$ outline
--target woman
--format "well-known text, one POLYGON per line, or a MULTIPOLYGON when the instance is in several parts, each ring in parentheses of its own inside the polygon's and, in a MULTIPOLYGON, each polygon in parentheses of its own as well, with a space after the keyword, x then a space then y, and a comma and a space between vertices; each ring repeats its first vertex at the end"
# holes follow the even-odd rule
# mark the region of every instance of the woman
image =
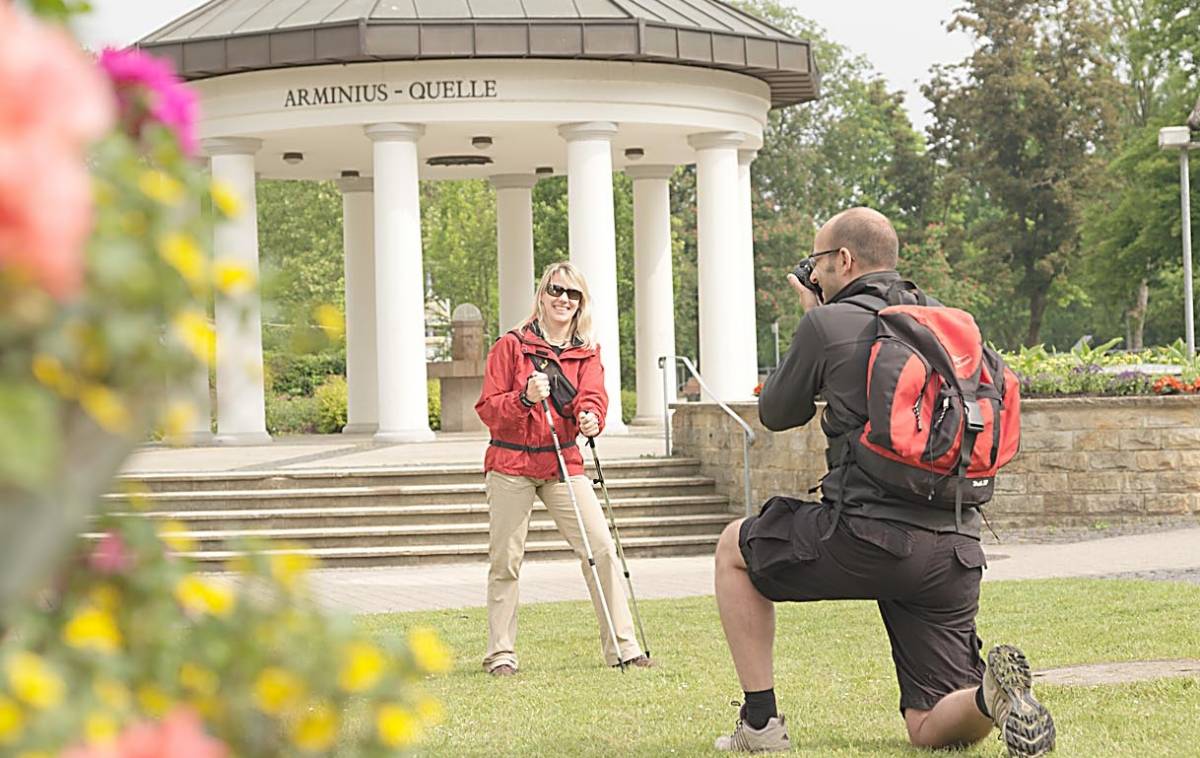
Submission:
POLYGON ((610 666, 625 662, 644 668, 653 665, 638 645, 620 579, 613 543, 591 483, 583 472, 583 458, 575 439, 581 433, 591 438, 601 433, 608 404, 598 346, 592 334, 589 294, 583 277, 572 264, 562 261, 546 268, 538 288, 532 313, 522 326, 501 336, 489 353, 481 396, 474 408, 492 436, 485 458, 486 486, 489 509, 488 650, 482 666, 493 676, 511 676, 519 669, 515 648, 519 576, 535 494, 544 503, 557 528, 580 559, 598 620, 603 656, 610 666), (614 645, 586 556, 568 485, 573 488, 586 529, 603 593, 618 638, 614 645), (561 482, 551 431, 541 401, 549 401, 569 476, 569 484, 561 482))

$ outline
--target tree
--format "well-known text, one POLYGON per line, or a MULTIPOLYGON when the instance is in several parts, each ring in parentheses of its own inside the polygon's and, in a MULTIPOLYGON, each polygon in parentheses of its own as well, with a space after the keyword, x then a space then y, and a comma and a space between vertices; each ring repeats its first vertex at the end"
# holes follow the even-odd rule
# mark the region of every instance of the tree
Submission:
POLYGON ((1113 119, 1115 81, 1104 51, 1106 36, 1101 18, 1091 0, 968 0, 949 26, 975 35, 979 46, 965 62, 935 70, 935 77, 923 90, 934 105, 936 154, 964 184, 977 185, 998 212, 974 222, 973 234, 982 244, 986 269, 1015 272, 1017 290, 1027 303, 1024 344, 1037 344, 1053 286, 1060 281, 1079 257, 1078 232, 1082 197, 1100 169, 1097 153, 1103 146, 1113 119))

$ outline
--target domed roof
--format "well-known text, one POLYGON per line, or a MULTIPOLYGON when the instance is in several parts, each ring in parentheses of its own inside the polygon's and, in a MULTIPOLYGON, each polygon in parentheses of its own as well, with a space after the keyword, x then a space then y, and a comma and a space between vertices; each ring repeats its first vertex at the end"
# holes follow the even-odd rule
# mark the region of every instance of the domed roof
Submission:
POLYGON ((793 37, 748 14, 717 0, 212 0, 140 40, 137 46, 172 60, 185 78, 196 79, 254 70, 368 61, 485 58, 558 58, 657 62, 728 70, 760 78, 770 85, 773 108, 816 99, 820 77, 809 43, 793 37))

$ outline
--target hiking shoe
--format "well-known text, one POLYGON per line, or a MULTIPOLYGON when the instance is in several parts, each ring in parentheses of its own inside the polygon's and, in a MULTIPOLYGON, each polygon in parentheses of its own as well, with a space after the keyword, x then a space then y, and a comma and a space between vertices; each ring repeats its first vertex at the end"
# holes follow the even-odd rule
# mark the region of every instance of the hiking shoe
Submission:
POLYGON ((982 684, 984 701, 1000 733, 1000 738, 1005 744, 1011 758, 1031 758, 1049 753, 1055 748, 1056 730, 1051 714, 1032 694, 1032 674, 1025 655, 1015 646, 1000 645, 992 648, 987 657, 987 668, 982 684))
POLYGON ((785 716, 781 714, 771 718, 762 729, 756 730, 739 718, 731 735, 718 737, 713 745, 718 751, 755 753, 766 752, 785 752, 790 750, 791 744, 786 728, 785 716))
POLYGON ((496 677, 509 677, 513 676, 517 673, 515 668, 513 666, 506 664, 501 664, 487 671, 489 674, 496 677))
MULTIPOLYGON (((646 655, 642 654, 632 659, 623 662, 624 666, 631 666, 641 668, 657 668, 657 662, 653 660, 646 655)), ((615 664, 611 667, 616 668, 622 665, 622 664, 615 664)))

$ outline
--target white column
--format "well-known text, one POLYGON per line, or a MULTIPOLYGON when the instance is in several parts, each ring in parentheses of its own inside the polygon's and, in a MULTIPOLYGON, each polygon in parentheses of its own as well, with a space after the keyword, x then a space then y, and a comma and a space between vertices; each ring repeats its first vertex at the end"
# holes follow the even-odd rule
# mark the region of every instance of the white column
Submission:
POLYGON ((217 432, 214 441, 220 444, 258 444, 271 442, 265 426, 260 293, 257 283, 259 268, 256 197, 255 154, 261 146, 261 140, 245 138, 217 138, 203 141, 204 150, 211 158, 211 171, 214 181, 222 182, 238 194, 243 209, 236 217, 218 222, 214 231, 214 262, 229 261, 253 273, 255 284, 245 294, 228 296, 219 293, 215 295, 216 347, 217 432))
POLYGON ((752 208, 751 164, 757 156, 757 150, 740 149, 738 153, 740 206, 739 232, 744 242, 741 255, 734 262, 737 278, 736 291, 743 294, 742 304, 745 313, 743 325, 745 331, 740 339, 744 340, 748 348, 746 359, 754 371, 753 384, 758 384, 758 355, 757 336, 755 264, 754 253, 754 234, 752 208))
POLYGON ((364 131, 373 142, 374 186, 374 233, 378 394, 378 429, 374 439, 390 442, 432 440, 434 436, 428 424, 425 348, 424 280, 423 275, 419 199, 417 142, 424 132, 424 126, 413 124, 384 123, 367 126, 364 131))
POLYGON ((616 125, 608 122, 588 122, 561 126, 559 132, 567 144, 570 260, 580 269, 587 281, 592 298, 593 327, 600 347, 609 403, 605 429, 610 433, 624 433, 626 428, 621 415, 619 317, 617 296, 615 226, 613 199, 611 139, 617 131, 616 125))
POLYGON ((757 354, 752 261, 748 261, 737 147, 743 142, 745 135, 737 132, 717 132, 692 135, 688 142, 697 152, 698 286, 700 360, 701 373, 718 398, 725 401, 750 399, 757 380, 757 354))
MULTIPOLYGON (((637 381, 637 413, 632 425, 662 425, 664 408, 663 372, 658 363, 660 356, 668 356, 672 362, 675 351, 674 308, 669 180, 676 167, 669 165, 648 165, 625 168, 625 172, 633 181, 633 216, 635 259, 636 343, 637 381)), ((668 388, 668 401, 676 400, 676 388, 672 381, 668 388)))
POLYGON ((378 372, 376 331, 374 237, 374 204, 373 183, 371 177, 342 177, 338 183, 343 195, 343 224, 346 324, 346 362, 348 393, 347 423, 342 431, 346 434, 374 434, 378 429, 378 372))
POLYGON ((532 208, 532 190, 538 179, 535 174, 504 174, 490 177, 496 192, 497 241, 499 284, 499 328, 501 332, 514 328, 531 313, 534 288, 534 258, 532 208))
MULTIPOLYGON (((212 409, 209 376, 210 367, 207 361, 200 361, 188 375, 182 377, 172 386, 168 388, 167 397, 168 408, 184 406, 191 411, 184 425, 175 430, 179 432, 168 440, 170 444, 187 446, 210 444, 213 439, 212 428, 212 409)), ((193 207, 194 212, 206 222, 211 222, 215 216, 210 210, 206 212, 197 198, 193 207)), ((202 249, 211 254, 212 241, 211 237, 200 241, 202 249)), ((210 178, 207 156, 202 161, 206 175, 210 178)), ((211 292, 206 290, 202 301, 206 301, 211 292)))

